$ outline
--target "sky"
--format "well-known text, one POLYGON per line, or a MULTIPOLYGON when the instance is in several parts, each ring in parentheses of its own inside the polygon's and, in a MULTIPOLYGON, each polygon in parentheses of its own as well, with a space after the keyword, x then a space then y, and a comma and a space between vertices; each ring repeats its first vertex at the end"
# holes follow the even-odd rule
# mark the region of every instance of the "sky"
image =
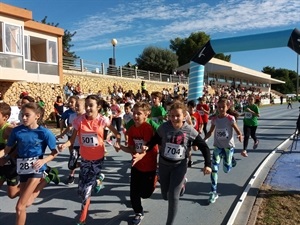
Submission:
MULTIPOLYGON (((113 55, 112 39, 116 39, 118 43, 115 47, 116 65, 121 66, 129 62, 135 64, 135 60, 143 51, 146 47, 153 46, 169 49, 170 40, 177 38, 188 38, 192 32, 205 32, 212 39, 219 39, 287 30, 300 29, 300 0, 178 0, 71 0, 3 0, 4 3, 30 10, 35 21, 40 21, 47 15, 47 22, 59 23, 59 27, 76 33, 71 42, 74 45, 71 50, 82 59, 92 62, 102 62, 107 64, 109 60, 113 55)), ((297 54, 286 46, 281 48, 257 50, 238 52, 225 52, 226 55, 231 54, 231 62, 249 68, 260 71, 266 66, 297 70, 297 54)))

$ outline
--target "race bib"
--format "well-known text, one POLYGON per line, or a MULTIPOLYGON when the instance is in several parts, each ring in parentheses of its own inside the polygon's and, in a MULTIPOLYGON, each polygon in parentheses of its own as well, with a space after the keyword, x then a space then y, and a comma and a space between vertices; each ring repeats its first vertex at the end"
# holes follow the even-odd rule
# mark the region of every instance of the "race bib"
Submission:
POLYGON ((248 112, 245 112, 245 118, 247 119, 251 119, 252 117, 252 113, 248 112))
POLYGON ((204 111, 200 110, 199 112, 201 116, 205 115, 204 111))
POLYGON ((142 151, 142 146, 144 145, 144 141, 142 140, 134 139, 135 146, 135 150, 137 153, 141 153, 142 151))
POLYGON ((85 133, 81 134, 82 145, 86 147, 94 147, 99 146, 98 137, 96 133, 85 133))
POLYGON ((151 118, 155 123, 159 123, 159 118, 157 117, 153 117, 151 118))
POLYGON ((228 138, 228 131, 225 129, 216 129, 215 135, 216 133, 216 139, 221 140, 227 140, 228 138))
POLYGON ((34 157, 30 158, 17 158, 17 173, 20 174, 25 174, 40 173, 39 170, 35 170, 33 167, 34 163, 38 160, 38 157, 34 157))
POLYGON ((166 143, 166 146, 164 150, 164 157, 166 157, 168 159, 176 161, 177 160, 181 160, 185 158, 185 150, 183 146, 181 145, 170 143, 166 143))

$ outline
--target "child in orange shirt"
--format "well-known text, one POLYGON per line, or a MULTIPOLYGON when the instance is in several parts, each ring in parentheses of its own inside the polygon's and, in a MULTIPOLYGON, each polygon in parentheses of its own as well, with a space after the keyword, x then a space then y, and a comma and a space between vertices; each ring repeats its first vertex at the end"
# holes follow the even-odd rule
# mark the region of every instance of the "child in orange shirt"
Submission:
POLYGON ((134 225, 140 224, 140 223, 144 216, 143 208, 141 202, 141 198, 149 198, 152 194, 155 189, 156 184, 157 180, 156 172, 157 164, 157 156, 158 150, 157 145, 153 147, 152 151, 147 152, 142 150, 143 145, 145 145, 151 139, 154 134, 154 131, 151 125, 146 122, 146 120, 151 111, 151 107, 148 103, 144 102, 139 102, 134 105, 133 110, 133 115, 134 125, 130 127, 127 132, 128 136, 128 147, 121 145, 120 148, 116 148, 117 151, 122 150, 125 152, 132 154, 133 162, 138 159, 140 159, 136 164, 132 166, 131 170, 130 193, 130 197, 132 206, 135 213, 135 217, 133 218, 132 223, 134 225))
POLYGON ((121 135, 117 131, 111 124, 109 118, 102 116, 99 112, 101 108, 101 104, 103 101, 96 95, 89 95, 85 100, 85 113, 77 117, 73 122, 73 132, 70 140, 63 144, 58 145, 58 149, 61 151, 70 146, 73 145, 77 135, 79 140, 81 160, 78 188, 78 192, 81 198, 82 198, 81 213, 78 225, 84 225, 87 215, 90 203, 91 191, 92 187, 97 194, 100 190, 104 176, 101 172, 105 152, 104 135, 104 128, 107 127, 112 131, 117 138, 116 147, 119 147, 121 135))

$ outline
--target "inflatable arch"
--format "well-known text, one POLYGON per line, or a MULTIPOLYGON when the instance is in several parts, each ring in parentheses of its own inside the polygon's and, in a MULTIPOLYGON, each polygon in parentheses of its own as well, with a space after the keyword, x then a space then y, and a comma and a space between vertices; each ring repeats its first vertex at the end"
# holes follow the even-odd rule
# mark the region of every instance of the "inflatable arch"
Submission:
POLYGON ((190 65, 189 88, 188 100, 196 100, 203 95, 204 68, 204 66, 214 55, 218 53, 222 53, 240 51, 255 50, 272 48, 283 47, 287 46, 293 50, 300 55, 300 31, 296 28, 292 30, 286 30, 282 31, 259 34, 244 36, 221 39, 211 40, 206 43, 203 47, 198 50, 191 60, 190 65))

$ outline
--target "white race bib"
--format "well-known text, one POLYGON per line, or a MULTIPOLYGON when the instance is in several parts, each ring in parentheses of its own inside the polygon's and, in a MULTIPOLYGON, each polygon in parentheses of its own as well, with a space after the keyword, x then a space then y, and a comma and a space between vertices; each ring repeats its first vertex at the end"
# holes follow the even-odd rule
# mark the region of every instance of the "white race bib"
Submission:
POLYGON ((85 133, 81 134, 82 145, 86 147, 94 147, 99 146, 98 137, 96 133, 85 133))
POLYGON ((216 134, 216 139, 221 140, 227 140, 228 138, 228 131, 225 129, 216 129, 215 136, 216 134))
POLYGON ((164 151, 164 157, 171 160, 181 160, 185 158, 185 149, 182 145, 170 143, 166 143, 166 145, 164 151))
POLYGON ((199 112, 201 116, 205 115, 204 111, 202 110, 199 111, 199 112))
POLYGON ((134 140, 135 146, 135 150, 137 153, 141 153, 142 151, 142 146, 144 145, 144 141, 143 140, 135 139, 134 140))
POLYGON ((252 117, 252 113, 248 112, 245 112, 245 118, 247 119, 251 119, 252 117))
POLYGON ((151 118, 155 123, 159 123, 159 118, 157 117, 153 117, 151 118))
POLYGON ((34 157, 30 158, 17 158, 17 173, 20 174, 25 174, 40 173, 39 170, 35 170, 33 167, 34 163, 38 160, 38 157, 34 157))

